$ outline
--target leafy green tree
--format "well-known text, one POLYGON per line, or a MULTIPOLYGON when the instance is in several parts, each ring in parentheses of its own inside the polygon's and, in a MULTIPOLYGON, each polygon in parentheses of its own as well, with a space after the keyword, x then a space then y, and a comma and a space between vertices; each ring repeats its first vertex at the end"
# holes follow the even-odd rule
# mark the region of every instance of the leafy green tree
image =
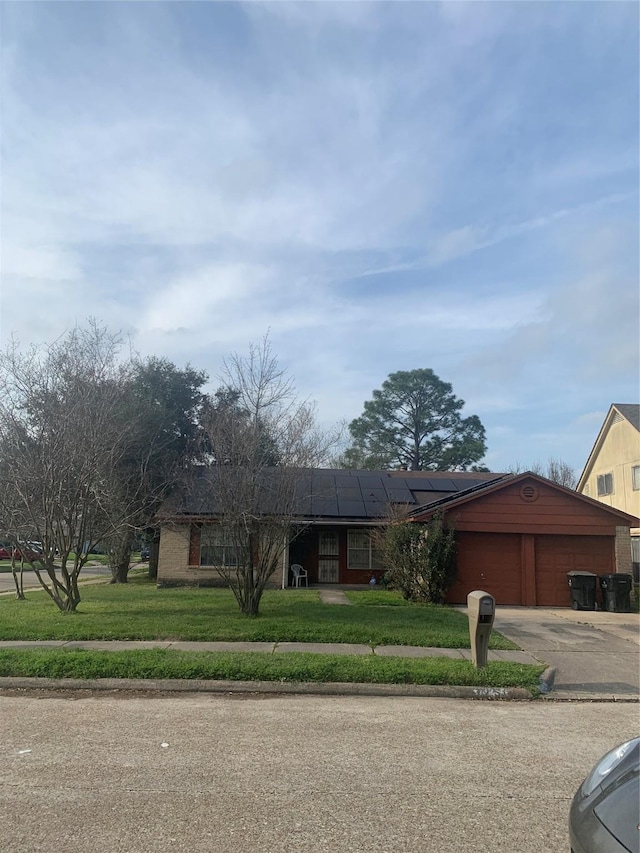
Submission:
MULTIPOLYGON (((112 500, 130 507, 130 523, 108 541, 113 583, 127 583, 132 542, 137 529, 152 529, 155 512, 177 484, 183 480, 188 467, 202 453, 200 418, 206 399, 201 389, 207 380, 207 374, 188 366, 181 369, 168 359, 153 357, 132 362, 127 389, 128 410, 125 416, 135 424, 135 430, 130 431, 125 453, 116 468, 111 486, 112 500)), ((153 549, 149 572, 153 576, 156 565, 157 549, 153 549)))
POLYGON ((252 411, 247 406, 248 401, 242 398, 242 392, 236 388, 230 388, 223 385, 205 403, 202 413, 202 423, 205 427, 205 435, 206 453, 211 457, 210 461, 223 465, 250 466, 257 463, 264 466, 277 466, 281 461, 281 456, 276 437, 272 432, 263 412, 252 411), (215 441, 211 438, 215 435, 215 441))
POLYGON ((460 414, 465 402, 455 397, 450 384, 443 381, 430 369, 390 373, 380 389, 373 392, 373 399, 365 402, 363 414, 350 423, 349 428, 353 443, 345 453, 342 460, 345 467, 372 469, 404 467, 410 470, 479 470, 477 463, 482 459, 486 451, 485 430, 478 417, 474 415, 464 418, 460 414))

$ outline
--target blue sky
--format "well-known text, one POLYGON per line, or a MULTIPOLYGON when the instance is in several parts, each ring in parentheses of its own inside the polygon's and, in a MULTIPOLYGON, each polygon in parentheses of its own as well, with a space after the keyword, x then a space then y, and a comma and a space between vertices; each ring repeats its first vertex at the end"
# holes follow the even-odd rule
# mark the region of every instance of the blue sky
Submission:
POLYGON ((130 337, 136 349, 209 370, 214 388, 223 357, 269 334, 274 351, 295 378, 299 393, 317 401, 321 421, 352 420, 390 372, 429 367, 450 384, 488 429, 488 464, 494 471, 558 457, 581 470, 610 403, 639 401, 638 307, 638 5, 624 2, 403 3, 23 2, 2 4, 0 339, 4 345, 14 333, 22 343, 49 341, 90 315, 130 337))

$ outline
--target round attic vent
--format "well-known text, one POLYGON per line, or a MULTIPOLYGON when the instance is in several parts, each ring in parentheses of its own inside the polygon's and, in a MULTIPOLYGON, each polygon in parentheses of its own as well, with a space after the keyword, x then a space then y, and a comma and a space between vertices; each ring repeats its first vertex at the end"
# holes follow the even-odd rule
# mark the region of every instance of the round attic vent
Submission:
POLYGON ((539 495, 539 491, 536 485, 530 484, 526 484, 521 487, 520 492, 520 496, 523 501, 529 502, 533 502, 538 499, 539 495))

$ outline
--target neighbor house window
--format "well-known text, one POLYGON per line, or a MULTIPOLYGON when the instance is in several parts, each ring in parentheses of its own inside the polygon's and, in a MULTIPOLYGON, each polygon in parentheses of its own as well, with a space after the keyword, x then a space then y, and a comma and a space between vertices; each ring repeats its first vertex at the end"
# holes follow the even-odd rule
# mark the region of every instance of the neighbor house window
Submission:
POLYGON ((606 473, 597 477, 597 490, 598 496, 608 495, 613 493, 613 473, 606 473))
POLYGON ((382 561, 380 553, 375 547, 373 540, 369 531, 357 531, 348 531, 348 548, 347 563, 349 569, 358 570, 364 570, 368 571, 382 568, 382 561))
POLYGON ((633 490, 640 490, 640 465, 632 466, 632 486, 633 490))
POLYGON ((203 526, 201 536, 200 559, 200 566, 215 566, 234 567, 238 565, 238 551, 228 532, 223 526, 203 526))

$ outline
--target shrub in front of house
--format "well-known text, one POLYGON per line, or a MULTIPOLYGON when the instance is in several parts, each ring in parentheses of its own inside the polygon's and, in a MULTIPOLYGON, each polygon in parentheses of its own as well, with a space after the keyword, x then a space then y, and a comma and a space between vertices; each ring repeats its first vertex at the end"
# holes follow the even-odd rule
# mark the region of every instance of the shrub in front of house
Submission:
POLYGON ((417 602, 440 604, 444 603, 446 592, 456 580, 456 564, 455 533, 452 527, 445 525, 442 515, 436 515, 426 525, 401 519, 390 523, 378 534, 378 543, 387 571, 385 577, 386 585, 399 591, 405 599, 417 602))

